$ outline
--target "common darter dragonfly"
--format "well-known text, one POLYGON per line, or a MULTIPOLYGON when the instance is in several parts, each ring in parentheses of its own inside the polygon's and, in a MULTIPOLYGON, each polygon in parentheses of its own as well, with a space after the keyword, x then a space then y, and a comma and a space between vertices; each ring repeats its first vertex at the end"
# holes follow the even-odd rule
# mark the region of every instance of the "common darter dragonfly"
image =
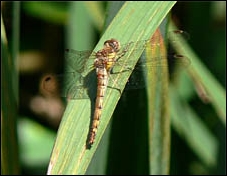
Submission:
MULTIPOLYGON (((124 71, 132 70, 130 60, 128 61, 125 60, 128 51, 132 48, 134 53, 141 52, 146 46, 149 42, 149 40, 140 41, 136 42, 131 42, 127 44, 121 45, 119 41, 115 39, 111 39, 104 42, 103 48, 96 52, 88 51, 79 51, 71 49, 66 49, 66 69, 68 73, 65 77, 64 84, 64 88, 61 96, 67 97, 69 99, 76 99, 89 98, 89 92, 88 88, 90 83, 94 80, 94 77, 88 76, 91 71, 95 69, 96 71, 97 83, 97 87, 95 107, 93 119, 91 125, 87 142, 87 146, 91 146, 94 142, 101 116, 105 94, 109 81, 114 81, 110 75, 115 72, 115 67, 119 66, 123 66, 124 71)), ((134 70, 135 73, 137 70, 141 71, 141 68, 148 67, 153 67, 166 66, 166 56, 158 56, 160 57, 153 58, 146 60, 139 60, 134 70)), ((189 64, 189 60, 187 58, 180 55, 176 55, 172 62, 175 64, 184 66, 189 64)), ((145 86, 140 84, 140 79, 129 80, 127 87, 136 89, 145 86)), ((187 35, 184 31, 175 31, 171 33, 173 33, 176 35, 187 35)), ((115 73, 119 74, 122 72, 117 72, 115 73)))

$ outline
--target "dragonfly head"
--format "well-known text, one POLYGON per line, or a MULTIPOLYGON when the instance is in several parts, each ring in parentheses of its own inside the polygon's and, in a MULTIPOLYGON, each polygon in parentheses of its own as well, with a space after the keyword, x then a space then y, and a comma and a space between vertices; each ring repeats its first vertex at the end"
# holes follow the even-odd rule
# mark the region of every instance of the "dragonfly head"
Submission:
POLYGON ((118 52, 120 49, 120 42, 118 40, 114 39, 112 39, 105 41, 104 46, 104 47, 108 47, 112 48, 115 52, 118 52))

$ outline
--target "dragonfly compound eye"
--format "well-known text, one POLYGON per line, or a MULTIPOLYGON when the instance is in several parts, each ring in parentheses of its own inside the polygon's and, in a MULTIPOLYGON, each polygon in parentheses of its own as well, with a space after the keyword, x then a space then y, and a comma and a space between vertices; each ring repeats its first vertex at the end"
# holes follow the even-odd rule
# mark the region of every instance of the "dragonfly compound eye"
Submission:
POLYGON ((109 39, 111 40, 107 40, 104 44, 106 47, 110 47, 116 52, 118 52, 120 49, 120 42, 115 39, 109 39))

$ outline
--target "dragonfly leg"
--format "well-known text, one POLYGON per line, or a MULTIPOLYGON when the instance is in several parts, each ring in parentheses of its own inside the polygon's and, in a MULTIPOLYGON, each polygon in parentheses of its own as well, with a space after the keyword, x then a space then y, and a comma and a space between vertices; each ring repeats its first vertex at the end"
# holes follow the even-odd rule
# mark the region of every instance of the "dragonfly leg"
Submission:
POLYGON ((120 52, 122 53, 119 53, 116 59, 116 61, 117 61, 125 55, 129 48, 129 46, 133 43, 131 42, 129 43, 128 43, 126 47, 120 52))
POLYGON ((121 96, 122 92, 120 88, 109 86, 107 86, 108 88, 115 89, 120 93, 121 96))

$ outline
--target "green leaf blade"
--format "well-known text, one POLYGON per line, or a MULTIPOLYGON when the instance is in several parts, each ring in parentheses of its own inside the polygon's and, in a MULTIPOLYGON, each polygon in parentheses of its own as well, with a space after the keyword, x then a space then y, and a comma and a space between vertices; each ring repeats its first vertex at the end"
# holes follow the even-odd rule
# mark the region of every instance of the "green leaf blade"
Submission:
MULTIPOLYGON (((91 110, 91 100, 86 102, 74 101, 69 102, 60 127, 50 162, 48 174, 84 174, 95 152, 107 126, 115 108, 120 97, 119 90, 108 88, 106 94, 104 101, 104 106, 95 142, 89 151, 86 148, 86 142, 89 129, 89 124, 93 114, 91 110), (61 166, 63 162, 65 166, 61 166), (67 157, 67 160, 62 159, 67 157)), ((96 47, 95 51, 99 50, 102 46, 104 41, 111 38, 116 38, 122 43, 128 43, 131 41, 136 42, 142 40, 147 40, 153 34, 175 2, 126 2, 106 30, 96 47)), ((130 71, 125 74, 117 74, 116 80, 121 83, 122 91, 130 75, 130 71)), ((135 54, 131 59, 136 64, 137 61, 142 52, 135 54)), ((129 53, 128 58, 132 56, 129 53)), ((97 85, 93 84, 92 86, 96 87, 97 85)), ((127 51, 131 53, 133 51, 127 51)))

